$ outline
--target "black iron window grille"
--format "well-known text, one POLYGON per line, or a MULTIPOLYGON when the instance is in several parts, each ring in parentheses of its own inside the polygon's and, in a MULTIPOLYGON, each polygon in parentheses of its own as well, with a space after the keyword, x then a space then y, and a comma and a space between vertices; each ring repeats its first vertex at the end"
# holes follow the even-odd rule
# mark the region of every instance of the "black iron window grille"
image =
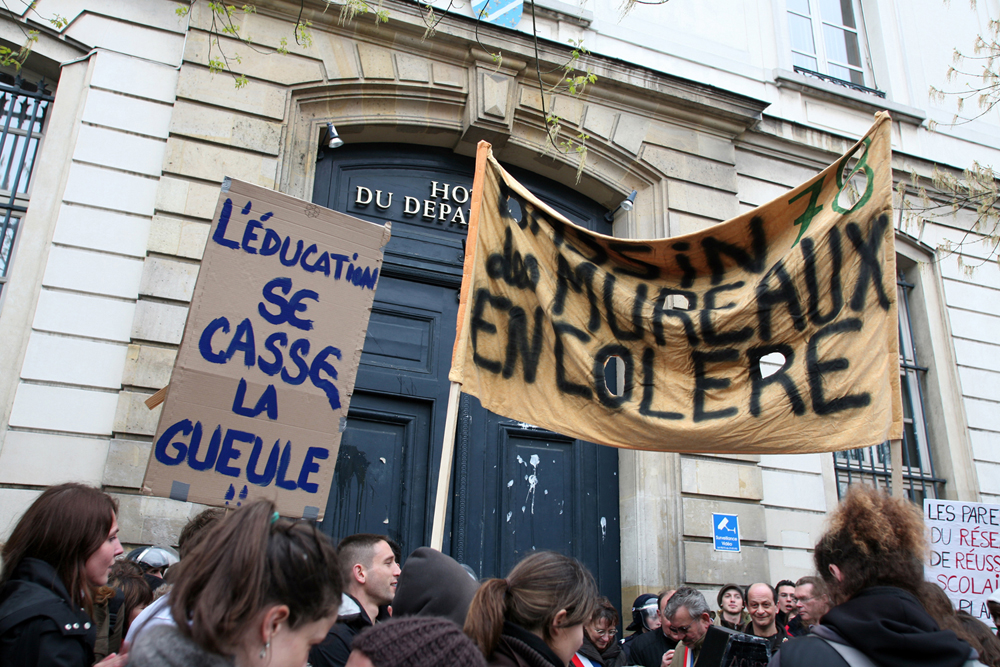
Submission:
POLYGON ((37 153, 43 134, 46 116, 54 97, 46 89, 44 80, 37 84, 0 72, 0 108, 2 112, 2 132, 0 136, 0 239, 0 296, 5 285, 16 248, 17 237, 23 216, 27 209, 31 181, 37 153))
POLYGON ((811 77, 825 81, 867 94, 873 95, 884 99, 886 96, 886 92, 871 88, 846 80, 818 72, 799 66, 793 66, 795 72, 811 77))
MULTIPOLYGON (((909 498, 922 507, 924 498, 939 498, 946 480, 936 477, 927 435, 921 380, 928 369, 919 365, 914 344, 910 316, 909 293, 914 287, 900 275, 897 282, 900 352, 900 376, 904 423, 902 447, 903 468, 902 472, 903 484, 909 498)), ((862 483, 878 486, 891 491, 891 459, 888 441, 877 446, 837 452, 833 455, 837 477, 838 496, 842 497, 851 483, 862 483)))

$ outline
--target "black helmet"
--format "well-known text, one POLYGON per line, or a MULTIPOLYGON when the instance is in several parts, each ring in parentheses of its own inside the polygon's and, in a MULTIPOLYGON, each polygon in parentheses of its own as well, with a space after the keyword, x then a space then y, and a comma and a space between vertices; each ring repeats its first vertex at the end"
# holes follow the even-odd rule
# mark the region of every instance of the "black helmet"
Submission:
POLYGON ((643 632, 649 630, 649 626, 645 623, 645 619, 648 615, 657 613, 657 602, 658 596, 653 594, 642 594, 637 597, 632 606, 632 622, 625 630, 635 632, 643 632))

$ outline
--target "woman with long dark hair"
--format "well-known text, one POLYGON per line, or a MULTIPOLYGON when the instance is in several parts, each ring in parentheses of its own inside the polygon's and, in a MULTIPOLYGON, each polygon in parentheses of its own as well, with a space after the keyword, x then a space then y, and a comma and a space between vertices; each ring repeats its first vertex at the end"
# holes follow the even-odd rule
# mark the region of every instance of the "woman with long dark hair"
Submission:
POLYGON ((209 666, 248 667, 259 665, 271 667, 303 667, 311 647, 321 642, 336 619, 341 599, 342 585, 336 551, 329 539, 308 522, 280 519, 271 501, 261 500, 246 505, 218 524, 171 570, 174 586, 169 594, 171 611, 177 626, 155 626, 139 636, 129 655, 135 667, 209 666))
MULTIPOLYGON (((69 483, 51 487, 42 493, 19 520, 2 551, 3 569, 0 575, 0 665, 7 667, 50 665, 58 667, 89 667, 93 664, 96 632, 92 616, 97 589, 107 584, 109 571, 115 559, 123 550, 118 539, 117 502, 98 489, 79 484, 69 483)), ((125 656, 111 655, 99 664, 107 667, 124 664, 125 656)))
POLYGON ((583 642, 584 624, 592 619, 599 594, 592 575, 575 559, 552 552, 536 552, 524 558, 505 579, 490 579, 482 584, 473 599, 467 615, 464 630, 484 654, 490 666, 515 667, 566 667, 583 642))

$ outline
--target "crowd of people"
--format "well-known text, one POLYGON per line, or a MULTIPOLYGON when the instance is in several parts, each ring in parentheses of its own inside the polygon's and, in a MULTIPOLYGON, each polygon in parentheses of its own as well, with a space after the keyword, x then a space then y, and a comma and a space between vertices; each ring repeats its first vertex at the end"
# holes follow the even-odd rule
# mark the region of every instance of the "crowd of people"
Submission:
MULTIPOLYGON (((988 625, 955 609, 941 588, 924 580, 923 567, 927 546, 921 513, 912 505, 865 486, 852 487, 813 552, 817 575, 777 582, 728 583, 719 588, 712 606, 701 590, 686 586, 638 596, 632 605, 627 637, 617 638, 620 618, 614 604, 600 593, 592 575, 578 560, 553 552, 531 552, 504 577, 479 581, 472 569, 433 549, 418 547, 400 568, 400 548, 385 535, 349 535, 336 545, 312 523, 281 518, 270 501, 254 501, 234 511, 206 510, 193 519, 180 535, 177 553, 168 547, 140 548, 126 556, 118 538, 117 505, 109 495, 81 484, 65 484, 45 490, 18 521, 0 554, 0 665, 190 667, 393 667, 453 665, 520 667, 716 667, 718 651, 706 647, 744 642, 755 646, 770 667, 964 666, 982 664, 1000 667, 1000 641, 988 625)), ((987 603, 995 621, 1000 619, 1000 594, 987 603)))

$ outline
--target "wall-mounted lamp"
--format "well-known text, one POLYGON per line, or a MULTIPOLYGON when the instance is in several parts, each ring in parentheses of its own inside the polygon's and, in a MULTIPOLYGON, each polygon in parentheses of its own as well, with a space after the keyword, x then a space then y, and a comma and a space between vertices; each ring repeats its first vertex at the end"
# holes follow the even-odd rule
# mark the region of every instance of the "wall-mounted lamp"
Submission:
POLYGON ((327 136, 327 146, 332 149, 338 148, 344 145, 344 141, 340 138, 334 125, 331 121, 326 124, 327 136))
POLYGON ((605 220, 610 223, 614 222, 615 215, 619 210, 630 211, 633 209, 635 200, 637 195, 637 190, 632 190, 628 197, 621 202, 616 208, 604 215, 605 220))

